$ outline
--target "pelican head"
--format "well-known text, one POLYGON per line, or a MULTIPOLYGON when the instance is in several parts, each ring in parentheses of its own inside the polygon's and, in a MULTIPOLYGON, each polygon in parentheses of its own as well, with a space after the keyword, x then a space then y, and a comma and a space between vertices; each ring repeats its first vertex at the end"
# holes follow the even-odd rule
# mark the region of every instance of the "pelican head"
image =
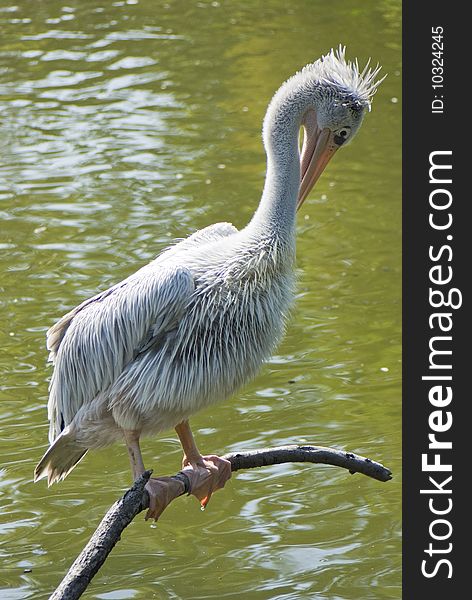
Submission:
POLYGON ((369 68, 370 60, 361 71, 357 59, 353 62, 345 60, 345 47, 340 46, 336 51, 332 50, 313 63, 309 64, 283 84, 270 103, 264 125, 264 140, 267 146, 278 134, 278 125, 284 121, 287 125, 292 115, 294 120, 292 124, 297 133, 303 129, 303 140, 299 156, 300 164, 300 181, 297 208, 300 207, 332 157, 339 148, 350 143, 359 129, 366 111, 370 111, 372 98, 383 79, 376 79, 381 67, 369 68))
POLYGON ((351 142, 359 129, 366 111, 370 111, 372 98, 382 80, 375 80, 380 70, 379 65, 370 70, 369 61, 361 72, 356 58, 355 62, 345 61, 345 48, 340 46, 336 52, 333 51, 303 69, 299 75, 302 85, 308 92, 309 105, 302 114, 303 142, 300 157, 300 185, 297 208, 300 207, 329 161, 340 147, 351 142))

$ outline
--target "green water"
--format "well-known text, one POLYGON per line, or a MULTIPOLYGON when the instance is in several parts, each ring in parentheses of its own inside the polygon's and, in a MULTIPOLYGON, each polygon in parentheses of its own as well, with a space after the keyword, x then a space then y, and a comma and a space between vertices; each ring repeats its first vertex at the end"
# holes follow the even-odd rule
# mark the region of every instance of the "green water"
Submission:
MULTIPOLYGON (((155 529, 138 516, 83 597, 90 599, 355 599, 400 599, 401 257, 400 156, 400 2, 396 0, 227 2, 154 0, 41 2, 0 0, 0 208, 1 212, 0 499, 0 599, 47 598, 87 540, 104 512, 129 484, 128 458, 122 445, 90 454, 65 482, 48 490, 44 482, 32 484, 32 470, 47 445, 46 401, 50 367, 46 364, 45 331, 58 317, 90 295, 124 278, 159 252, 172 238, 186 235, 213 222, 225 220, 242 227, 250 217, 261 193, 265 164, 259 131, 267 102, 280 83, 297 69, 341 42, 347 44, 349 56, 381 62, 388 75, 355 142, 337 154, 303 208, 298 223, 299 297, 285 341, 257 379, 231 400, 198 414, 192 421, 199 446, 207 454, 306 441, 354 451, 382 461, 394 471, 394 480, 385 484, 332 467, 294 464, 238 473, 202 514, 194 497, 174 502, 155 529)), ((144 443, 145 463, 163 475, 179 469, 181 450, 173 431, 144 443)))

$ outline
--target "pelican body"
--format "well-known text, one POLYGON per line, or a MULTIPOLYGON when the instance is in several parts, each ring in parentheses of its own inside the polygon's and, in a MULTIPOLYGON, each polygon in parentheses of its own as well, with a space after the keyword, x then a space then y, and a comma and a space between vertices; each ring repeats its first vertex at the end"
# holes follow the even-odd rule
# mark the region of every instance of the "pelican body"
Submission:
MULTIPOLYGON (((77 306, 48 331, 47 344, 54 367, 48 407, 50 447, 35 470, 35 479, 47 476, 49 483, 63 479, 89 449, 101 447, 124 438, 128 449, 134 478, 144 470, 139 444, 140 437, 175 427, 184 448, 184 464, 193 478, 199 471, 206 483, 192 481, 204 501, 229 478, 228 464, 217 457, 202 457, 193 439, 188 422, 190 416, 201 409, 229 397, 255 375, 280 342, 294 297, 295 279, 294 273, 296 213, 336 150, 354 137, 376 90, 378 68, 359 71, 358 64, 346 61, 343 47, 306 66, 281 86, 269 105, 263 127, 263 139, 267 157, 267 174, 261 201, 250 223, 240 231, 228 223, 212 224, 165 250, 158 257, 123 281, 77 306), (303 146, 299 150, 299 129, 304 131, 303 146)), ((158 497, 163 485, 158 480, 147 489, 152 497, 158 497)), ((152 502, 150 515, 156 518, 163 509, 152 502)))
POLYGON ((56 366, 51 383, 50 443, 64 430, 64 425, 76 429, 75 438, 85 448, 102 447, 123 436, 122 430, 140 430, 145 436, 174 426, 202 408, 227 397, 256 374, 262 362, 269 357, 283 333, 284 321, 291 303, 293 282, 292 253, 283 253, 285 261, 277 260, 277 243, 269 234, 248 245, 248 231, 239 232, 230 224, 218 223, 200 231, 166 251, 153 261, 117 285, 80 305, 49 330, 48 345, 56 366), (71 374, 74 378, 74 385, 71 391, 71 374))

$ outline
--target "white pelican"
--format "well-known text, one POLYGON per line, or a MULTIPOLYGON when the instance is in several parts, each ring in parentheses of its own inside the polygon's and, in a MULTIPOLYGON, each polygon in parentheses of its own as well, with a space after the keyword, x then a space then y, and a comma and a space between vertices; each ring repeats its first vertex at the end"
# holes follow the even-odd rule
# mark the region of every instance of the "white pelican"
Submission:
MULTIPOLYGON (((271 100, 263 123, 263 140, 267 156, 267 172, 262 197, 252 220, 241 232, 229 223, 212 224, 162 252, 156 259, 113 287, 78 305, 47 332, 47 347, 54 365, 48 406, 50 446, 36 468, 35 480, 47 476, 49 484, 64 479, 89 449, 102 447, 124 438, 129 454, 134 479, 145 470, 139 444, 140 437, 175 427, 184 451, 183 463, 191 485, 191 491, 205 506, 214 490, 223 487, 231 472, 229 463, 216 456, 202 456, 195 445, 188 419, 194 412, 228 397, 255 375, 282 338, 285 323, 294 295, 295 224, 297 211, 337 149, 353 140, 380 81, 375 81, 380 68, 359 70, 358 63, 345 60, 345 49, 341 47, 308 65, 285 82, 271 100), (301 127, 305 135, 300 152, 299 135, 301 127)), ((156 520, 170 499, 182 493, 183 482, 158 477, 149 481, 150 508, 147 516, 156 520)))

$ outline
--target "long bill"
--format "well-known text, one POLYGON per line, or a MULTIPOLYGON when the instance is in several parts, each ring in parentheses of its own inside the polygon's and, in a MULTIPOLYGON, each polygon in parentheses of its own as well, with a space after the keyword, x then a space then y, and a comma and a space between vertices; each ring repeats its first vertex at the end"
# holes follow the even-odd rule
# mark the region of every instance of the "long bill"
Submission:
POLYGON ((334 133, 328 128, 321 130, 317 126, 311 127, 305 126, 305 137, 300 158, 301 172, 301 179, 297 204, 297 210, 300 208, 306 198, 328 163, 339 147, 334 141, 334 133))

